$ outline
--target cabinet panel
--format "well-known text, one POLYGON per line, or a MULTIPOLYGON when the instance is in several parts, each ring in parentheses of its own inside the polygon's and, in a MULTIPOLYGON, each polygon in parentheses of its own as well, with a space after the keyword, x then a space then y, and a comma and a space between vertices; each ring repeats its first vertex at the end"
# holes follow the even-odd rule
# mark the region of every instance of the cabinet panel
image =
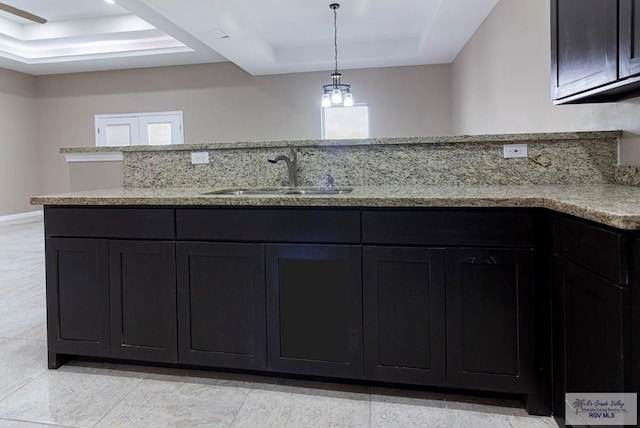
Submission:
POLYGON ((619 65, 620 69, 620 78, 625 78, 640 74, 640 0, 619 0, 619 17, 620 33, 619 37, 620 49, 619 65))
POLYGON ((110 333, 109 318, 108 248, 108 241, 99 239, 47 238, 46 243, 47 319, 49 353, 95 356, 109 356, 110 333))
POLYGON ((178 269, 179 359, 182 363, 252 369, 266 369, 265 282, 264 259, 264 246, 260 244, 185 243, 177 243, 178 269))
POLYGON ((622 250, 628 244, 625 236, 619 232, 583 222, 579 220, 558 215, 553 217, 553 248, 554 252, 580 265, 585 266, 599 274, 619 284, 628 284, 628 266, 626 252, 622 250))
POLYGON ((307 245, 283 245, 266 245, 268 366, 270 370, 304 374, 344 377, 362 377, 362 315, 361 248, 357 246, 307 245))
POLYGON ((175 231, 174 210, 166 208, 123 208, 101 207, 45 207, 45 226, 46 236, 85 237, 135 239, 174 239, 175 231))
POLYGON ((460 249, 447 251, 447 380, 449 385, 514 392, 532 392, 534 387, 534 327, 533 250, 460 249))
POLYGON ((531 247, 534 239, 533 210, 495 209, 475 209, 471 210, 457 209, 404 209, 363 210, 362 216, 363 242, 367 244, 416 245, 445 245, 449 246, 458 245, 517 247, 531 247))
POLYGON ((365 374, 368 379, 404 383, 438 385, 445 383, 446 352, 444 250, 434 250, 421 248, 381 247, 363 247, 363 278, 365 346, 364 350, 365 374))
POLYGON ((554 390, 555 414, 564 416, 564 393, 569 392, 631 392, 630 331, 629 289, 613 283, 586 269, 556 256, 554 260, 554 367, 554 390))
POLYGON ((360 211, 355 209, 305 208, 266 208, 185 208, 176 210, 176 223, 178 239, 198 241, 203 240, 217 241, 295 243, 311 242, 316 243, 359 243, 361 239, 360 228, 360 211))
POLYGON ((558 99, 594 88, 616 81, 618 74, 617 52, 618 46, 618 22, 616 1, 589 0, 551 0, 551 36, 552 44, 551 51, 552 91, 553 99, 558 99))
POLYGON ((175 269, 175 243, 159 241, 109 241, 111 305, 112 357, 166 362, 177 362, 176 274, 175 269))

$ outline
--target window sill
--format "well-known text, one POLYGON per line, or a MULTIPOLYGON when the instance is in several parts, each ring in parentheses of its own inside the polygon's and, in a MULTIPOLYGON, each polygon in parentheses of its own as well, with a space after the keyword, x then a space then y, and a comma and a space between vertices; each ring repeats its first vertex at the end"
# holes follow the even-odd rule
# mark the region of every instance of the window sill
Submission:
POLYGON ((64 153, 65 158, 66 162, 70 163, 83 162, 123 162, 123 155, 122 151, 105 152, 99 151, 101 152, 93 152, 71 153, 64 153))

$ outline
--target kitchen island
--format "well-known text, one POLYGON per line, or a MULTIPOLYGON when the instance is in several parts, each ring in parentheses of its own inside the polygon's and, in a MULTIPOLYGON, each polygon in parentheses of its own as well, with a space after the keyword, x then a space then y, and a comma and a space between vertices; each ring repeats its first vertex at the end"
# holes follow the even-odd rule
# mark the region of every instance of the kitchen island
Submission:
MULTIPOLYGON (((554 414, 562 425, 565 392, 637 392, 639 371, 640 191, 640 168, 616 166, 620 131, 396 138, 336 141, 326 140, 184 144, 179 146, 121 148, 123 188, 34 197, 31 203, 45 205, 49 366, 56 369, 68 358, 93 358, 323 378, 519 395, 531 414, 554 414), (505 158, 514 143, 527 157, 505 158), (192 162, 195 154, 209 163, 192 162), (285 190, 296 182, 301 188, 285 190)), ((61 148, 61 153, 74 157, 115 148, 61 148)))
POLYGON ((128 188, 34 197, 32 203, 45 205, 49 365, 56 369, 68 358, 87 357, 333 378, 517 394, 524 398, 530 413, 545 414, 562 412, 564 391, 636 391, 638 372, 638 274, 640 255, 640 188, 609 184, 567 185, 354 186, 351 193, 328 196, 300 195, 214 195, 220 187, 156 188, 128 188))

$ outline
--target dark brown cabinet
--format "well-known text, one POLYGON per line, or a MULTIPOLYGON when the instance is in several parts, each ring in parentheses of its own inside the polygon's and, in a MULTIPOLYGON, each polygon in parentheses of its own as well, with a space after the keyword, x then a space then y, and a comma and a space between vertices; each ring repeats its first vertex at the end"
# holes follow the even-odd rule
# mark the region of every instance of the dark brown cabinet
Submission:
POLYGON ((631 288, 628 284, 628 243, 624 235, 610 229, 562 216, 555 216, 554 221, 553 300, 554 414, 560 425, 564 425, 564 395, 568 392, 637 392, 632 382, 633 364, 632 357, 631 288))
POLYGON ((526 394, 535 392, 534 260, 534 251, 529 249, 371 247, 364 246, 365 372, 368 377, 380 380, 427 385, 438 385, 526 394))
POLYGON ((361 247, 352 245, 322 245, 276 244, 266 246, 266 271, 268 367, 272 371, 325 376, 352 378, 362 378, 362 306, 361 247))
POLYGON ((636 0, 551 0, 551 80, 552 98, 555 104, 597 102, 609 102, 640 95, 640 53, 637 48, 640 37, 638 33, 640 21, 639 13, 640 1, 636 0))
MULTIPOLYGON (((545 365, 543 351, 536 359, 535 300, 534 245, 536 224, 530 210, 484 210, 417 209, 413 210, 363 210, 365 325, 365 368, 379 379, 421 384, 443 384, 460 388, 483 389, 530 395, 536 392, 536 364, 545 365), (382 247, 395 244, 417 247, 382 247)), ((548 412, 548 406, 541 405, 539 412, 548 412)))
POLYGON ((179 362, 196 365, 265 370, 266 362, 265 290, 264 245, 202 242, 178 242, 177 247, 179 350, 179 362))
POLYGON ((640 73, 640 0, 619 0, 620 26, 619 40, 620 42, 619 56, 620 66, 620 78, 632 77, 640 73))
POLYGON ((530 249, 467 249, 447 250, 447 279, 446 283, 447 319, 447 383, 452 386, 520 393, 534 392, 535 381, 534 348, 535 337, 534 324, 534 252, 530 249))
POLYGON ((118 358, 147 361, 177 362, 174 214, 172 209, 159 208, 67 207, 45 207, 45 216, 49 368, 58 368, 68 355, 118 358))
POLYGON ((364 319, 364 353, 365 377, 375 380, 422 385, 444 385, 446 381, 445 269, 444 249, 365 246, 363 250, 363 273, 364 319))
POLYGON ((552 83, 553 99, 559 99, 607 84, 616 80, 618 75, 617 52, 617 30, 618 18, 616 0, 552 0, 552 27, 552 83))
POLYGON ((304 375, 505 392, 526 396, 530 412, 550 414, 549 336, 548 313, 534 309, 544 298, 548 277, 536 274, 548 265, 538 249, 536 234, 540 230, 534 209, 394 209, 244 208, 107 209, 95 208, 46 208, 45 215, 50 366, 58 367, 66 356, 87 356, 304 375))
POLYGON ((175 242, 162 241, 128 241, 110 240, 109 245, 110 290, 111 306, 111 357, 124 359, 165 362, 177 362, 177 347, 175 242))
POLYGON ((104 239, 46 238, 47 314, 47 325, 49 349, 49 367, 56 368, 61 364, 56 354, 75 354, 99 357, 109 357, 110 351, 108 257, 108 241, 104 239))

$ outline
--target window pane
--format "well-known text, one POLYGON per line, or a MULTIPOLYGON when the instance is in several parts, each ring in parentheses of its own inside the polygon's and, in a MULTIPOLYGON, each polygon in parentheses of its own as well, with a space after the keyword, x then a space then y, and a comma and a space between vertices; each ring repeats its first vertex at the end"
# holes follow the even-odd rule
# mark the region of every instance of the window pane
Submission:
POLYGON ((122 125, 106 125, 106 144, 109 146, 126 146, 130 145, 131 136, 130 135, 130 127, 127 123, 122 125))
POLYGON ((369 138, 368 110, 368 106, 341 107, 332 107, 323 109, 324 127, 324 139, 340 139, 369 138))
POLYGON ((171 123, 153 123, 147 125, 148 135, 149 141, 147 142, 151 145, 166 145, 172 143, 171 138, 171 123))

